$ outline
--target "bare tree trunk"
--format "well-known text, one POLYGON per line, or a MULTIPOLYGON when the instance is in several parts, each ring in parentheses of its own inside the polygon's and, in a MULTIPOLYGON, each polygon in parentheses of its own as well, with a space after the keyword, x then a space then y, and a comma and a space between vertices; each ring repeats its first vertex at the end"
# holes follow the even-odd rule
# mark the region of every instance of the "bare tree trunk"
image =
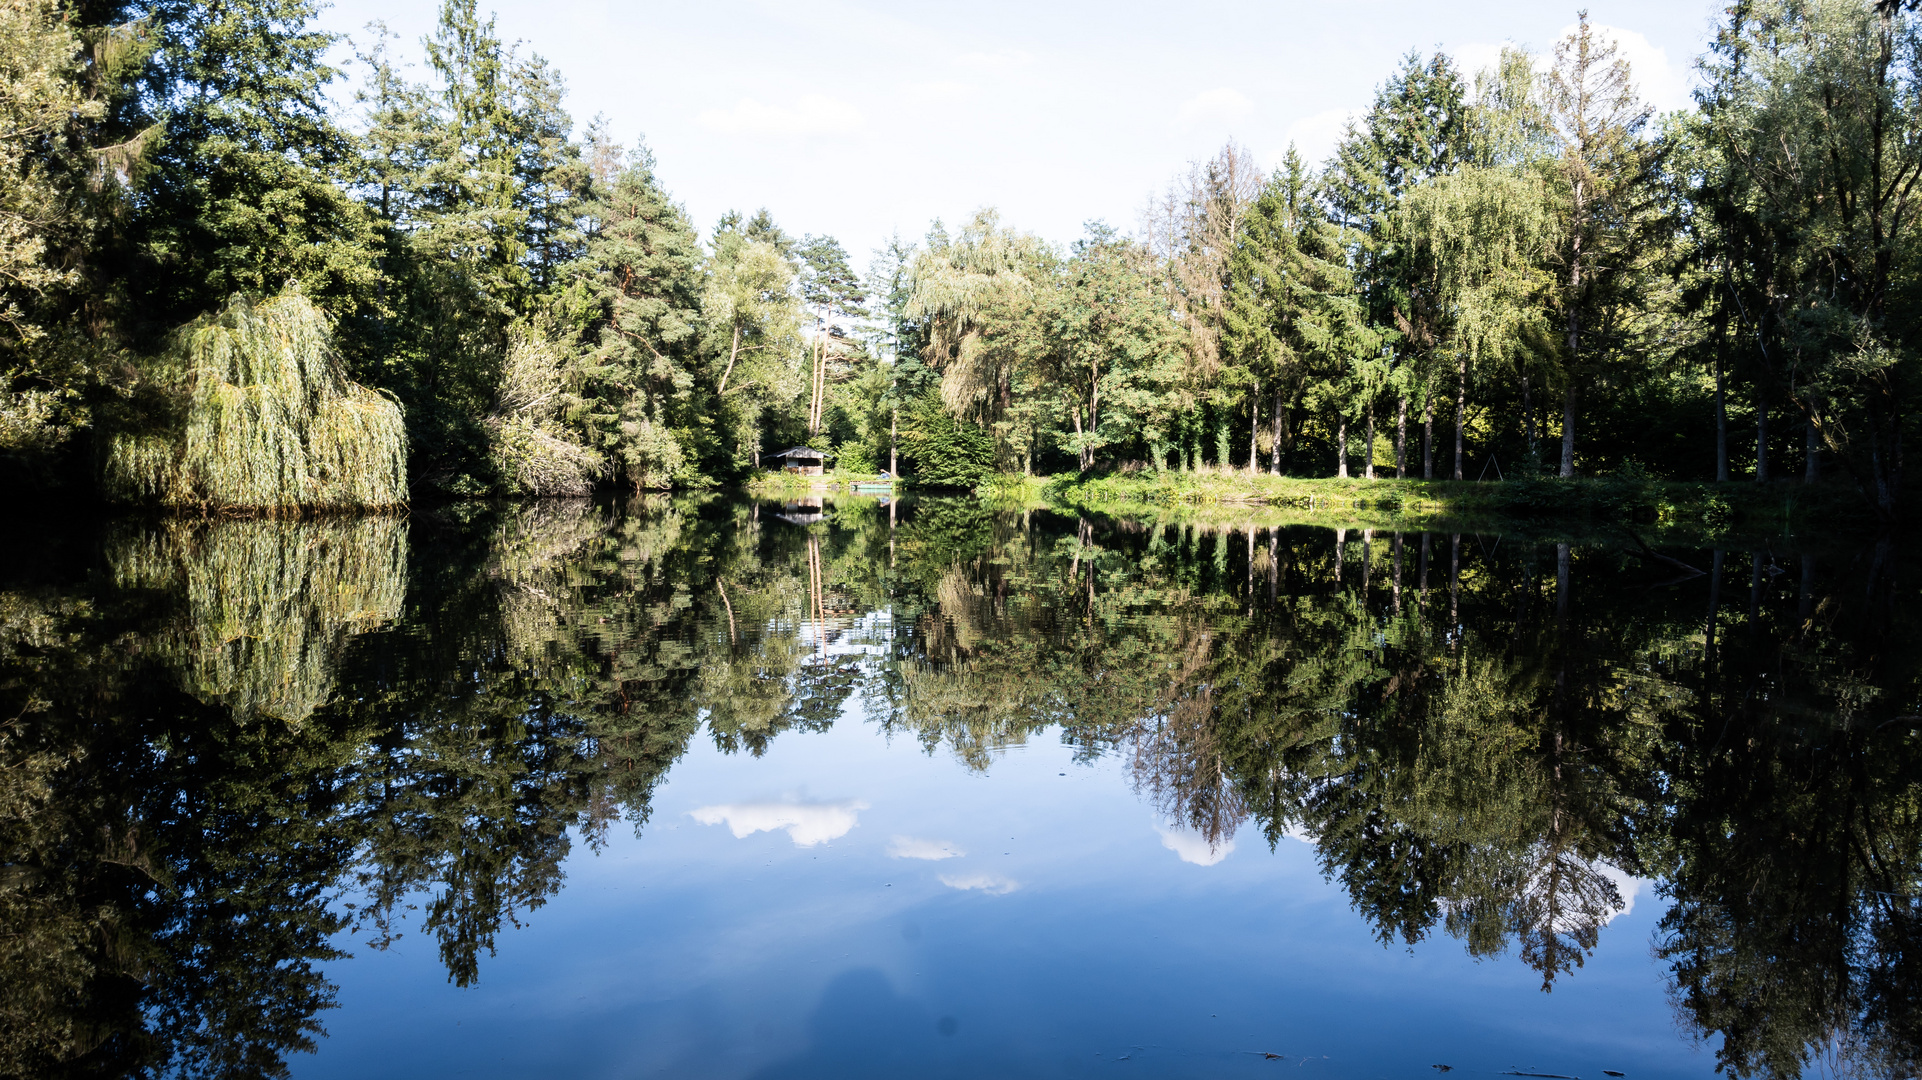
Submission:
POLYGON ((1569 263, 1568 311, 1566 329, 1568 356, 1562 437, 1562 450, 1559 476, 1571 479, 1574 474, 1573 457, 1574 453, 1576 389, 1580 367, 1580 311, 1583 259, 1583 227, 1585 223, 1585 192, 1583 184, 1579 180, 1573 185, 1572 254, 1569 263))
POLYGON ((1251 421, 1249 471, 1251 476, 1259 473, 1258 462, 1259 397, 1259 381, 1257 378, 1251 392, 1251 421))
POLYGON ((898 476, 897 452, 898 448, 898 405, 891 412, 890 430, 889 467, 890 480, 898 476))
POLYGON ((1406 479, 1406 453, 1408 406, 1408 399, 1406 393, 1401 393, 1398 399, 1396 444, 1395 453, 1396 475, 1397 479, 1406 479))
POLYGON ((1758 387, 1756 404, 1757 424, 1755 479, 1756 483, 1766 483, 1769 479, 1768 465, 1769 411, 1763 388, 1758 387))
POLYGON ((1374 480, 1374 455, 1376 434, 1374 413, 1372 401, 1367 411, 1366 452, 1366 461, 1364 471, 1365 479, 1374 480))
POLYGON ((1348 478, 1348 453, 1347 422, 1345 415, 1339 418, 1338 425, 1338 468, 1337 477, 1342 478, 1348 478))
POLYGON ((1561 461, 1559 475, 1564 478, 1570 478, 1574 476, 1573 459, 1575 436, 1575 416, 1576 390, 1574 378, 1571 373, 1565 393, 1561 461))
POLYGON ((732 343, 727 364, 718 386, 717 395, 724 395, 731 372, 736 363, 740 349, 741 327, 737 324, 734 329, 732 343))
POLYGON ((1276 391, 1272 422, 1273 445, 1271 449, 1271 473, 1276 476, 1280 475, 1279 466, 1283 433, 1284 404, 1282 392, 1278 384, 1276 391))
POLYGON ((1729 478, 1728 427, 1726 400, 1725 372, 1722 351, 1722 332, 1718 332, 1718 341, 1714 356, 1716 444, 1716 464, 1715 481, 1727 482, 1729 478))
POLYGON ((1466 385, 1465 381, 1466 361, 1465 353, 1458 356, 1457 368, 1458 382, 1456 405, 1454 444, 1454 465, 1453 480, 1464 480, 1464 446, 1465 400, 1466 385))
POLYGON ((1423 419, 1423 478, 1430 481, 1433 477, 1433 401, 1432 394, 1425 395, 1423 419))

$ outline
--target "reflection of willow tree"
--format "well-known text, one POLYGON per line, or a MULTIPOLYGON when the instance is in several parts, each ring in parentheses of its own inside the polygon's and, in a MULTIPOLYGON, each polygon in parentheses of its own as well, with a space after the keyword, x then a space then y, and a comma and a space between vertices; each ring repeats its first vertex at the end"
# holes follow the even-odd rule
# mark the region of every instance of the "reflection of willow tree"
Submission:
POLYGON ((146 638, 180 674, 184 688, 208 703, 225 703, 242 715, 302 722, 329 697, 348 636, 376 628, 399 614, 405 589, 405 520, 384 516, 310 520, 227 520, 210 523, 182 522, 126 532, 108 546, 117 587, 179 590, 184 601, 171 629, 146 638))
POLYGON ((354 852, 349 810, 358 733, 324 717, 296 725, 248 717, 179 692, 167 643, 180 640, 170 612, 147 596, 107 594, 98 600, 65 595, 0 595, 0 771, 0 1075, 46 1077, 155 1072, 227 1077, 276 1076, 287 1053, 312 1048, 317 1013, 332 1004, 332 990, 314 965, 338 955, 328 942, 342 922, 327 909, 326 895, 354 852))
POLYGON ((1663 774, 1672 778, 1673 793, 1648 830, 1673 903, 1661 925, 1657 953, 1671 964, 1679 1009, 1699 1030, 1720 1032, 1719 1063, 1734 1074, 1794 1077, 1816 1060, 1831 1074, 1905 1077, 1922 1069, 1922 719, 1922 652, 1914 586, 1900 580, 1886 541, 1832 582, 1820 579, 1812 556, 1791 576, 1766 551, 1750 552, 1747 605, 1722 591, 1723 554, 1713 559, 1715 606, 1688 641, 1664 659, 1686 671, 1700 695, 1697 707, 1671 715, 1663 774))

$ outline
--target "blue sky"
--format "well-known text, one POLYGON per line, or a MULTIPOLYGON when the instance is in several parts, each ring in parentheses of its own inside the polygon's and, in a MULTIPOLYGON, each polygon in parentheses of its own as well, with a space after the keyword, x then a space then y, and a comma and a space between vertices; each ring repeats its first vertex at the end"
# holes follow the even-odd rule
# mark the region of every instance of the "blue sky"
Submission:
MULTIPOLYGON (((1357 2, 1013 3, 704 0, 696 3, 625 3, 606 0, 497 0, 498 32, 552 61, 568 79, 570 108, 579 123, 602 114, 620 141, 644 136, 657 154, 662 178, 704 229, 729 208, 767 207, 788 231, 837 235, 860 260, 893 231, 916 238, 936 216, 953 223, 982 206, 998 206, 1007 221, 1060 243, 1072 240, 1090 218, 1133 230, 1145 199, 1186 165, 1233 139, 1273 163, 1292 141, 1316 161, 1406 51, 1442 47, 1471 71, 1491 60, 1503 40, 1546 52, 1574 20, 1575 6, 1523 2, 1443 3, 1397 0, 1357 2)), ((1663 109, 1685 106, 1691 72, 1722 5, 1711 0, 1618 0, 1589 4, 1591 20, 1616 32, 1648 100, 1663 109)), ((439 9, 434 0, 334 0, 321 25, 364 42, 367 22, 384 19, 414 58, 439 9)))

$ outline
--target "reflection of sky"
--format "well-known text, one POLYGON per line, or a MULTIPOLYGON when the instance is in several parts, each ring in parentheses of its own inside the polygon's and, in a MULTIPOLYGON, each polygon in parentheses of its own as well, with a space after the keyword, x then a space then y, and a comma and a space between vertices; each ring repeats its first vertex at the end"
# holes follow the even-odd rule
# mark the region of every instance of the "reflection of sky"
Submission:
POLYGON ((292 1062, 296 1077, 977 1077, 1281 1075, 1436 1077, 1432 1064, 1454 1065, 1450 1079, 1515 1069, 1591 1078, 1610 1068, 1635 1079, 1711 1076, 1713 1055, 1677 1032, 1648 943, 1662 905, 1649 895, 1605 928, 1597 954, 1545 996, 1538 975, 1511 956, 1478 964, 1445 934, 1411 949, 1378 944, 1336 886, 1323 881, 1310 846, 1285 838, 1272 854, 1249 832, 1230 859, 1195 835, 1156 829, 1118 762, 1073 765, 1069 750, 1044 737, 1000 756, 985 778, 847 718, 826 734, 784 733, 761 758, 721 755, 700 739, 655 796, 653 822, 639 840, 620 830, 599 857, 577 847, 561 895, 504 931, 472 990, 449 986, 431 939, 412 931, 385 954, 349 945, 358 957, 331 965, 342 1008, 320 1018, 332 1034, 317 1056, 292 1062))
POLYGON ((797 847, 809 847, 844 837, 858 822, 858 812, 867 808, 867 804, 859 800, 845 800, 830 802, 796 801, 735 803, 701 807, 689 812, 689 816, 701 824, 712 825, 725 822, 737 840, 757 832, 785 830, 797 847))

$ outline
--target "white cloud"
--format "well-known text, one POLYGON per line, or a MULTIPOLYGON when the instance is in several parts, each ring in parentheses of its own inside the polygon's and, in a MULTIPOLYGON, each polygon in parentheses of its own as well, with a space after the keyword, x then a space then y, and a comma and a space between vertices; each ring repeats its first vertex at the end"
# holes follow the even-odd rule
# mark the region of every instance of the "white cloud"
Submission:
POLYGON ((1475 42, 1457 46, 1449 50, 1458 72, 1468 87, 1472 92, 1477 74, 1497 66, 1503 47, 1515 47, 1530 51, 1516 42, 1510 40, 1501 42, 1475 42))
POLYGON ((1194 123, 1235 120, 1249 115, 1254 110, 1254 103, 1240 92, 1228 87, 1218 87, 1191 97, 1180 106, 1177 117, 1184 123, 1194 123))
POLYGON ((1638 895, 1646 883, 1641 879, 1633 877, 1609 865, 1602 864, 1600 868, 1602 873, 1614 883, 1623 902, 1622 910, 1610 913, 1604 921, 1607 923, 1632 913, 1638 895))
POLYGON ((1004 895, 1019 888, 1019 884, 1013 880, 990 874, 958 875, 944 875, 939 876, 939 881, 946 886, 959 890, 978 890, 993 895, 1004 895))
POLYGON ((992 51, 973 51, 960 54, 956 59, 958 63, 971 67, 1002 68, 1021 66, 1031 63, 1034 59, 1033 55, 1023 50, 1006 48, 992 51))
MULTIPOLYGON (((1641 98, 1659 111, 1686 108, 1691 104, 1689 70, 1671 63, 1665 50, 1657 47, 1642 33, 1591 21, 1590 26, 1597 36, 1614 41, 1618 49, 1618 56, 1629 63, 1633 82, 1641 98)), ((1450 51, 1463 77, 1471 87, 1477 73, 1496 64, 1503 45, 1515 46, 1513 41, 1504 43, 1474 42, 1453 47, 1450 51)), ((1537 49, 1532 49, 1538 70, 1546 70, 1554 63, 1554 45, 1578 29, 1572 22, 1558 31, 1554 40, 1537 49)))
MULTIPOLYGON (((1597 34, 1614 40, 1618 47, 1618 55, 1629 63, 1632 79, 1643 100, 1663 111, 1687 107, 1691 103, 1687 73, 1672 66, 1665 51, 1653 45, 1643 33, 1591 22, 1591 27, 1597 34)), ((1558 40, 1576 30, 1576 24, 1570 24, 1559 31, 1558 40)), ((1547 55, 1552 63, 1552 51, 1547 55)))
POLYGON ((697 117, 703 126, 723 133, 792 136, 844 133, 860 130, 866 121, 858 109, 844 102, 819 94, 806 94, 793 101, 792 105, 768 105, 752 98, 742 98, 732 108, 703 110, 697 117))
POLYGON ((897 835, 891 838, 887 852, 890 857, 937 861, 964 855, 964 851, 949 842, 915 838, 897 835))
POLYGON ((699 808, 689 813, 698 823, 710 825, 726 822, 735 838, 743 838, 757 832, 785 829, 796 846, 808 847, 836 839, 847 834, 857 823, 858 811, 868 809, 868 804, 859 800, 845 800, 834 802, 774 802, 723 804, 699 808))
POLYGON ((1205 837, 1188 830, 1157 827, 1164 847, 1176 853, 1181 861, 1202 866, 1215 865, 1227 857, 1234 849, 1234 841, 1230 837, 1212 845, 1205 837))

